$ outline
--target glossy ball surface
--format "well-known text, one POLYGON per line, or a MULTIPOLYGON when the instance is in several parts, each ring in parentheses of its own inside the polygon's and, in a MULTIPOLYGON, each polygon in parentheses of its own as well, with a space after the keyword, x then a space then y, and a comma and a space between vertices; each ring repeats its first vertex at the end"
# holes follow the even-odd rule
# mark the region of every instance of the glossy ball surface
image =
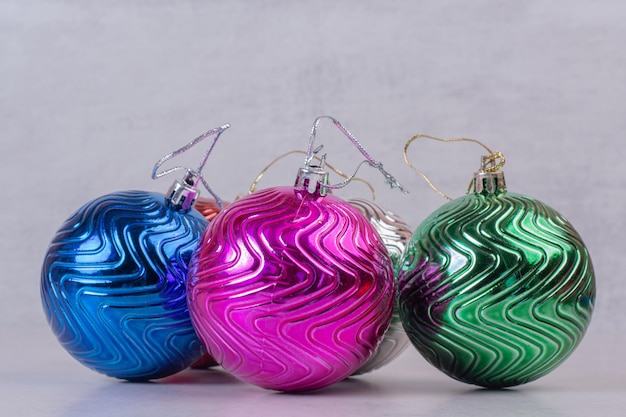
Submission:
POLYGON ((189 261, 208 223, 200 214, 194 211, 184 214, 172 209, 162 194, 137 191, 129 191, 105 195, 86 204, 71 216, 57 232, 49 246, 42 269, 41 292, 45 314, 54 333, 65 349, 82 364, 96 371, 113 377, 130 380, 146 380, 164 377, 179 372, 201 356, 201 344, 193 329, 187 308, 185 282, 189 261))
MULTIPOLYGON (((209 223, 221 211, 215 199, 199 197, 195 203, 194 207, 209 223)), ((201 358, 191 364, 190 367, 196 369, 204 369, 213 367, 219 364, 203 349, 203 354, 201 358)), ((225 207, 230 203, 222 201, 223 207, 225 207)))
MULTIPOLYGON (((215 216, 221 211, 215 199, 199 197, 194 204, 194 208, 208 221, 212 221, 215 216)), ((230 203, 222 202, 224 208, 230 203)))
POLYGON ((276 187, 255 192, 234 202, 220 213, 207 229, 201 243, 192 260, 187 284, 190 312, 196 329, 212 357, 227 371, 240 379, 265 388, 286 391, 298 391, 322 388, 347 377, 366 361, 377 346, 389 324, 393 306, 393 274, 391 261, 380 237, 365 218, 346 202, 332 195, 322 196, 296 190, 292 187, 276 187))
POLYGON ((548 373, 564 361, 580 342, 590 322, 595 298, 595 284, 593 268, 586 248, 579 235, 565 218, 541 202, 519 194, 505 193, 496 195, 473 194, 451 201, 430 215, 415 231, 403 258, 399 279, 399 303, 401 319, 412 343, 429 362, 451 377, 464 382, 492 388, 515 386, 534 380, 548 373))
MULTIPOLYGON (((347 202, 358 210, 370 223, 379 234, 391 258, 394 270, 394 276, 396 280, 401 257, 412 234, 412 230, 400 217, 371 201, 359 198, 352 198, 347 202)), ((381 342, 370 358, 352 374, 358 375, 373 371, 387 365, 400 355, 407 348, 410 343, 402 326, 397 305, 395 303, 390 324, 381 342)))

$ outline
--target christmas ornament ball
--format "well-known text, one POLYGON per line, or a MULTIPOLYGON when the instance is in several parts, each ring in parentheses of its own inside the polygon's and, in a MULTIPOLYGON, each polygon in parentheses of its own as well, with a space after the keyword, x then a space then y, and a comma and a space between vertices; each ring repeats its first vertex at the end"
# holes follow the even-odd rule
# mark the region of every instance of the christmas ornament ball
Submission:
POLYGON ((214 367, 218 365, 216 361, 203 349, 203 352, 201 357, 190 365, 191 368, 200 370, 214 367))
POLYGON ((47 251, 42 269, 41 292, 45 314, 54 333, 65 349, 75 358, 89 368, 112 377, 129 380, 149 380, 171 375, 187 367, 201 356, 201 344, 193 329, 187 308, 185 282, 189 261, 208 223, 196 210, 184 211, 176 209, 163 194, 138 191, 110 193, 86 204, 69 217, 56 233, 47 251))
MULTIPOLYGON (((196 201, 194 207, 207 221, 212 221, 215 216, 221 211, 220 207, 215 199, 200 197, 196 201)), ((217 363, 203 348, 203 353, 201 357, 190 365, 191 368, 198 369, 204 369, 213 367, 217 365, 217 363)), ((230 203, 222 202, 223 207, 227 206, 230 203)))
MULTIPOLYGON (((358 210, 371 224, 381 237, 392 261, 396 280, 401 257, 412 234, 411 228, 399 216, 371 201, 361 198, 351 198, 347 202, 358 210)), ((400 355, 407 348, 410 343, 403 328, 396 302, 394 308, 390 324, 380 344, 372 355, 353 375, 358 375, 373 371, 387 365, 400 355)))
POLYGON ((301 391, 322 388, 347 377, 366 361, 378 344, 389 324, 394 301, 392 264, 381 238, 365 218, 346 202, 332 195, 291 187, 272 187, 243 197, 224 209, 208 227, 191 261, 187 284, 189 307, 194 326, 212 357, 227 371, 242 380, 265 388, 284 391, 301 391))
POLYGON ((492 173, 478 172, 474 181, 474 192, 445 204, 429 216, 416 230, 404 253, 399 274, 399 305, 401 319, 411 342, 430 363, 451 377, 464 382, 490 388, 501 388, 527 383, 548 373, 564 361, 580 342, 590 322, 595 298, 595 281, 592 263, 581 237, 564 217, 544 203, 523 195, 507 192, 502 172, 492 173))
MULTIPOLYGON (((195 201, 194 207, 206 220, 210 222, 221 210, 216 200, 211 198, 200 197, 195 201)), ((225 207, 230 203, 222 202, 222 207, 225 207)))

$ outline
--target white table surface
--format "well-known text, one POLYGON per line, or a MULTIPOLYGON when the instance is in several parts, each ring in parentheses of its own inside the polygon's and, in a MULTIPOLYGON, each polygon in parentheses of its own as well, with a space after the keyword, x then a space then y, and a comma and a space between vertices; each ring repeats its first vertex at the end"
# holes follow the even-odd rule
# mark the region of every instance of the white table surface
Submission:
POLYGON ((0 416, 64 416, 206 416, 330 417, 337 416, 533 416, 622 416, 626 407, 626 369, 623 358, 623 337, 590 330, 576 352, 555 371, 532 383, 505 390, 486 390, 452 380, 425 362, 412 346, 395 361, 380 370, 358 377, 354 377, 324 389, 302 394, 287 394, 266 390, 238 381, 218 367, 210 370, 188 370, 153 383, 128 383, 102 376, 84 367, 68 356, 56 342, 48 329, 43 326, 30 332, 15 328, 13 337, 3 339, 0 385, 0 416))

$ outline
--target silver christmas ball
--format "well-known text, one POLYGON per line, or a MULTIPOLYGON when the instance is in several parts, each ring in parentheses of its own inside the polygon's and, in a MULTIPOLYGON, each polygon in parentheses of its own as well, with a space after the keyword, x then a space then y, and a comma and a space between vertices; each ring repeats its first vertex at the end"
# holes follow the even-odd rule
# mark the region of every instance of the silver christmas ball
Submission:
MULTIPOLYGON (((393 262, 395 290, 397 292, 397 282, 399 263, 405 247, 412 235, 412 229, 401 219, 393 213, 368 200, 354 197, 347 202, 364 215, 374 227, 381 237, 393 262)), ((403 352, 409 344, 409 340, 402 326, 396 300, 391 322, 381 342, 370 358, 358 369, 351 375, 358 375, 375 370, 391 362, 403 352)))

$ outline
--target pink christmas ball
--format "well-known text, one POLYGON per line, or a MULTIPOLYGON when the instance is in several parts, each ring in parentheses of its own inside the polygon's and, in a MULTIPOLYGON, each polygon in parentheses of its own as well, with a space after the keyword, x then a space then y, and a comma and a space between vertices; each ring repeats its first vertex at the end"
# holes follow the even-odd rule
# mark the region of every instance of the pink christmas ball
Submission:
POLYGON ((213 358, 227 371, 239 379, 265 388, 284 391, 298 391, 322 388, 348 377, 367 360, 380 342, 390 321, 394 303, 394 283, 392 263, 382 240, 366 218, 346 202, 332 195, 321 196, 318 190, 313 193, 288 187, 275 187, 255 192, 236 201, 222 211, 208 227, 191 261, 187 284, 189 308, 195 329, 213 358))

